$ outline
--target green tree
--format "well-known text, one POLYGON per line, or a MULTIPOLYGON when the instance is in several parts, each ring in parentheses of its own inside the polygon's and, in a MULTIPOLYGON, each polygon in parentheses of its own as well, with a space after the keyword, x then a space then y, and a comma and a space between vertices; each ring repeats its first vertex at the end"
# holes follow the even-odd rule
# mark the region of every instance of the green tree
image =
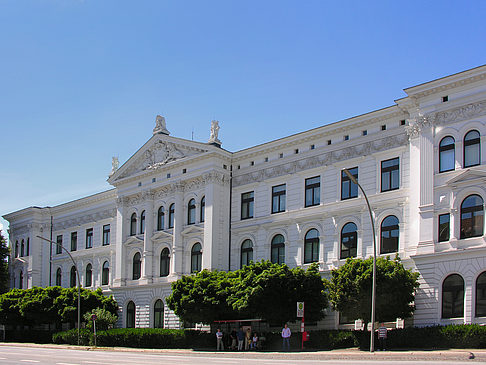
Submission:
MULTIPOLYGON (((29 289, 14 289, 9 292, 0 295, 0 323, 16 325, 17 324, 29 325, 44 324, 52 324, 59 327, 61 323, 71 323, 73 326, 77 319, 77 288, 63 288, 56 286, 46 288, 36 287, 29 289)), ((86 312, 89 312, 96 308, 101 308, 115 315, 117 311, 117 305, 112 296, 108 297, 104 296, 100 288, 95 291, 81 288, 81 315, 86 312)))
POLYGON ((2 232, 0 229, 0 294, 7 292, 9 289, 9 282, 8 263, 9 249, 7 245, 6 241, 2 234, 2 232))
POLYGON ((204 270, 194 275, 187 275, 172 283, 172 292, 166 300, 168 307, 174 311, 184 321, 196 323, 211 323, 216 320, 237 318, 238 314, 228 303, 227 300, 231 295, 231 289, 234 284, 234 275, 223 271, 212 271, 204 270))
POLYGON ((317 265, 313 265, 306 271, 300 268, 291 269, 286 265, 273 264, 267 260, 246 266, 239 270, 230 272, 204 270, 196 275, 184 276, 172 285, 172 293, 167 299, 167 305, 184 321, 210 324, 216 320, 254 318, 262 318, 274 323, 281 323, 296 320, 296 302, 305 301, 305 315, 307 320, 316 321, 323 318, 328 304, 324 283, 320 276, 317 265))
MULTIPOLYGON (((373 259, 354 259, 348 258, 345 264, 331 273, 331 279, 328 283, 329 298, 333 308, 349 319, 362 319, 366 322, 371 321, 371 300, 373 259)), ((389 321, 398 318, 408 318, 413 314, 415 307, 413 303, 415 292, 419 285, 418 280, 419 274, 404 268, 397 254, 396 259, 384 258, 377 258, 376 297, 376 321, 389 321)))
POLYGON ((96 308, 91 311, 84 314, 83 318, 87 324, 87 328, 92 329, 93 325, 92 314, 96 315, 96 331, 107 330, 113 328, 116 322, 118 317, 114 314, 105 309, 101 308, 96 308))

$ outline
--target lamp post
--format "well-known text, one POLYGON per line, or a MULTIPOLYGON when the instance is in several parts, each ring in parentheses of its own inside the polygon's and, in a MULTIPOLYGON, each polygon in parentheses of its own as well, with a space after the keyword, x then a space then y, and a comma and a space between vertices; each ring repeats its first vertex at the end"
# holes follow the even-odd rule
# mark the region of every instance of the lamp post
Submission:
POLYGON ((41 236, 36 237, 46 241, 59 247, 66 252, 72 261, 76 271, 78 284, 78 290, 77 311, 77 342, 79 346, 80 344, 80 310, 81 306, 80 301, 80 292, 81 284, 80 280, 79 271, 75 262, 70 252, 61 245, 49 239, 45 238, 41 236))
POLYGON ((376 298, 376 246, 376 238, 374 220, 372 210, 368 199, 366 194, 364 190, 353 175, 346 169, 343 169, 344 172, 352 182, 358 186, 362 193, 365 199, 368 209, 370 217, 372 227, 373 241, 373 268, 372 287, 371 320, 371 329, 370 348, 370 352, 374 352, 374 340, 375 320, 376 298))

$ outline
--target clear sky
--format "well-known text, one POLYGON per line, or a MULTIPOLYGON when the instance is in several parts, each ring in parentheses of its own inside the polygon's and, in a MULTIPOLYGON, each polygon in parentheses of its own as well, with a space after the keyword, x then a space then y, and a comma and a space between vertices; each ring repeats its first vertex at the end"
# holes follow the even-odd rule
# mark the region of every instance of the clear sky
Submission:
MULTIPOLYGON (((54 205, 111 188, 105 180, 111 168, 111 157, 117 155, 122 164, 151 137, 156 114, 165 115, 170 135, 205 142, 209 139, 210 120, 219 119, 221 128, 219 136, 225 149, 234 151, 391 105, 405 95, 401 89, 481 65, 486 64, 486 1, 421 0, 417 1, 282 1, 259 0, 223 1, 17 0, 0 0, 0 124, 1 130, 0 215, 31 206, 54 205)), ((8 222, 0 220, 5 230, 8 222)))

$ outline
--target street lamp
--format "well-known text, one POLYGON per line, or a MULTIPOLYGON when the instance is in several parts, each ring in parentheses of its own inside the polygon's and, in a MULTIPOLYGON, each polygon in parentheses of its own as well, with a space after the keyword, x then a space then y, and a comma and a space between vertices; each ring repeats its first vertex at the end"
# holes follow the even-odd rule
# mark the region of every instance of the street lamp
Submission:
POLYGON ((49 239, 45 238, 41 236, 36 237, 56 245, 66 252, 69 256, 72 261, 76 271, 78 284, 78 291, 77 312, 77 342, 79 346, 80 344, 80 307, 81 309, 80 300, 80 292, 81 284, 80 280, 79 271, 75 262, 72 256, 68 250, 66 249, 60 244, 49 239))
POLYGON ((372 227, 373 241, 373 267, 372 290, 371 317, 371 329, 370 348, 370 352, 374 352, 374 337, 375 321, 376 287, 376 238, 374 220, 372 210, 368 199, 366 194, 364 190, 353 175, 346 169, 343 169, 344 172, 352 182, 358 186, 362 193, 365 199, 368 209, 370 217, 372 227))

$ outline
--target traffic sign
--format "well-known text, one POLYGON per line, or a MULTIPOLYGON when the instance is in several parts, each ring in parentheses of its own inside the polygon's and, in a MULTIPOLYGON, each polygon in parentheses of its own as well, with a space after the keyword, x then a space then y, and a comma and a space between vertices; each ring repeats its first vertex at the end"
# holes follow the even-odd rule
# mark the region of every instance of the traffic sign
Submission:
POLYGON ((304 317, 304 302, 297 302, 297 317, 300 318, 304 317))

